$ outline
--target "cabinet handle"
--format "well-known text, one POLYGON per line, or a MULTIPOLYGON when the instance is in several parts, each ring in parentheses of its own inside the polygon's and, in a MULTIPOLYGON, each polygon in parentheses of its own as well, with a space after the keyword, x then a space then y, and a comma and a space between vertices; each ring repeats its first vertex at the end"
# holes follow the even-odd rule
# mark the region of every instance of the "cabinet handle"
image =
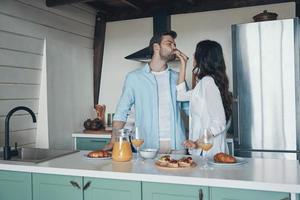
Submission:
POLYGON ((83 190, 85 190, 91 185, 91 181, 88 181, 83 188, 83 190))
POLYGON ((291 195, 289 193, 289 196, 285 198, 279 200, 291 200, 291 195))
POLYGON ((199 200, 203 200, 203 193, 202 189, 199 189, 199 195, 198 193, 199 197, 199 200))
POLYGON ((237 104, 237 137, 239 146, 241 144, 240 131, 240 121, 239 123, 240 114, 239 105, 240 107, 239 102, 239 96, 235 97, 237 98, 234 98, 233 102, 237 104))
POLYGON ((81 188, 78 183, 74 181, 70 181, 70 182, 72 186, 78 188, 76 189, 81 189, 81 188))
POLYGON ((102 142, 104 141, 98 140, 90 140, 90 142, 94 142, 97 143, 102 142))

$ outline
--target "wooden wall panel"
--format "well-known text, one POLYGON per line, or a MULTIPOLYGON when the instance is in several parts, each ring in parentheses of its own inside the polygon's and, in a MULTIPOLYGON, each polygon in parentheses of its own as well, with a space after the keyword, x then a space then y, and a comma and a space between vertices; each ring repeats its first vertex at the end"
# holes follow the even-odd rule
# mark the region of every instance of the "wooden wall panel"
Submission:
POLYGON ((96 12, 93 12, 87 11, 79 7, 77 7, 70 5, 58 6, 50 8, 46 6, 45 0, 18 0, 18 1, 41 9, 46 10, 52 13, 54 13, 61 16, 75 20, 84 24, 91 25, 89 26, 94 27, 94 24, 96 12))
MULTIPOLYGON (((38 99, 29 99, 27 100, 0 100, 0 117, 2 117, 6 116, 7 113, 13 108, 21 105, 24 106, 28 107, 33 110, 34 113, 38 113, 39 101, 38 99)), ((26 111, 20 111, 17 113, 26 114, 26 111)))
POLYGON ((3 83, 8 83, 29 84, 33 84, 40 85, 41 77, 41 70, 29 69, 20 68, 10 67, 4 67, 0 66, 0 84, 3 83))
POLYGON ((48 132, 47 128, 41 128, 38 132, 36 127, 60 127, 50 129, 59 132, 56 141, 63 139, 59 144, 61 148, 68 148, 72 142, 71 134, 77 127, 81 126, 83 120, 89 116, 90 110, 89 106, 92 105, 92 66, 93 46, 94 24, 96 11, 82 4, 61 6, 54 8, 49 8, 45 6, 45 0, 0 0, 0 147, 3 143, 4 120, 7 114, 12 108, 21 105, 29 107, 39 116, 38 121, 38 126, 32 123, 29 115, 22 111, 18 112, 12 118, 10 127, 12 131, 12 135, 11 144, 15 141, 26 146, 35 146, 36 134, 41 138, 45 138, 42 144, 48 143, 48 136, 54 133, 48 132), (59 104, 64 105, 68 105, 72 108, 77 108, 78 113, 74 114, 73 110, 62 106, 52 115, 56 116, 49 116, 48 110, 54 110, 59 104), (52 49, 47 47, 52 40, 61 45, 52 49), (57 80, 60 82, 51 88, 51 80, 57 80), (68 119, 68 126, 63 125, 64 117, 68 119), (52 57, 52 51, 60 52, 52 57), (46 91, 46 84, 50 84, 50 89, 46 91), (60 113, 67 113, 63 118, 60 113), (48 103, 50 95, 56 95, 50 98, 50 103, 48 103), (63 136, 59 139, 60 134, 68 134, 63 136), (41 92, 41 85, 44 89, 41 92), (39 106, 40 103, 45 106, 39 106), (56 69, 54 73, 52 69, 56 69))
POLYGON ((43 50, 43 46, 44 42, 43 39, 33 38, 33 37, 21 35, 9 32, 4 31, 0 31, 0 48, 22 51, 34 54, 41 55, 42 55, 43 50))
MULTIPOLYGON (((29 130, 15 131, 10 132, 10 146, 14 147, 14 143, 17 142, 18 144, 18 146, 20 146, 28 144, 33 144, 35 143, 36 133, 36 129, 27 129, 29 130)), ((1 134, 0 135, 0 146, 4 146, 4 133, 3 133, 1 134)))
MULTIPOLYGON (((32 22, 23 20, 17 17, 16 17, 9 15, 0 13, 0 30, 2 30, 14 33, 20 34, 26 36, 37 37, 35 38, 43 39, 46 34, 47 30, 45 27, 39 25, 32 22)), ((0 0, 0 7, 2 6, 2 2, 0 0)))
POLYGON ((42 65, 42 55, 38 55, 34 54, 19 52, 11 50, 0 49, 0 66, 9 66, 26 68, 41 69, 42 65))
POLYGON ((0 94, 0 99, 4 99, 9 100, 9 99, 13 100, 18 99, 39 99, 39 93, 40 85, 33 85, 15 84, 0 84, 1 91, 0 94))
MULTIPOLYGON (((12 16, 8 16, 0 13, 0 30, 2 30, 22 35, 34 37, 38 39, 45 39, 46 37, 55 38, 62 40, 65 42, 71 43, 82 47, 89 48, 93 49, 93 38, 82 37, 82 36, 71 34, 73 33, 62 31, 63 30, 52 29, 45 26, 42 26, 33 22, 23 20, 17 17, 12 16)), ((1 0, 0 2, 0 7, 1 5, 1 0)))
POLYGON ((93 38, 94 27, 84 24, 62 16, 34 7, 24 3, 13 0, 1 0, 0 13, 9 15, 10 16, 12 15, 25 20, 51 28, 61 30, 85 37, 89 38, 93 38))
MULTIPOLYGON (((31 115, 28 114, 24 115, 18 115, 19 111, 18 111, 11 117, 9 127, 10 125, 10 131, 15 131, 13 132, 19 131, 31 129, 36 129, 37 125, 37 123, 33 123, 31 115)), ((3 134, 5 131, 5 117, 0 117, 0 134, 3 134)), ((37 114, 36 117, 38 117, 37 114)))

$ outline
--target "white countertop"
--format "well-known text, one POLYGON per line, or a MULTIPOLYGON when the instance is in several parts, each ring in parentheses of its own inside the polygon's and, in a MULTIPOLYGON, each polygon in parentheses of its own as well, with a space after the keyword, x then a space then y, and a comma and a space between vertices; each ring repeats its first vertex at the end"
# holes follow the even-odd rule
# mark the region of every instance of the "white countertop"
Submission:
POLYGON ((99 159, 93 159, 85 157, 88 151, 83 151, 72 154, 37 164, 21 162, 5 161, 0 161, 0 170, 4 170, 28 172, 66 175, 81 176, 100 178, 118 179, 129 180, 180 184, 197 185, 219 187, 235 188, 285 192, 296 193, 300 193, 300 168, 299 161, 293 160, 263 159, 245 159, 249 162, 241 166, 230 167, 215 167, 211 170, 204 170, 199 167, 203 161, 199 158, 194 157, 195 162, 199 165, 194 168, 188 169, 162 169, 154 166, 154 160, 148 160, 137 162, 133 160, 129 162, 115 162, 110 159, 103 160, 99 159))

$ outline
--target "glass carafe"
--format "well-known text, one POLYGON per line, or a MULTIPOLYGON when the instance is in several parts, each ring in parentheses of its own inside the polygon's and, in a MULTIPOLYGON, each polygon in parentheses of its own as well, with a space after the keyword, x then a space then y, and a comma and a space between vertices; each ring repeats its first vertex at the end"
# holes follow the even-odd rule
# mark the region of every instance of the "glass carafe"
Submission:
POLYGON ((122 162, 130 161, 132 158, 132 152, 129 137, 129 131, 128 131, 124 129, 121 129, 114 132, 115 138, 112 155, 112 159, 115 161, 122 162))

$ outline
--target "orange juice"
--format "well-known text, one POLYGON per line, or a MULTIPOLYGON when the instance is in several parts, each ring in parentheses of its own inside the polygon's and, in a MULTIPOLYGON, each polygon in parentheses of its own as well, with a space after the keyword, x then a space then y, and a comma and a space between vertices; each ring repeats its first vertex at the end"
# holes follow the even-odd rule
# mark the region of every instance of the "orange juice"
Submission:
POLYGON ((117 141, 119 142, 115 142, 113 147, 112 158, 114 161, 118 161, 122 162, 129 161, 132 159, 132 152, 131 147, 129 141, 117 141))
POLYGON ((134 146, 136 147, 140 147, 144 142, 144 140, 142 139, 132 139, 131 141, 134 146))
POLYGON ((198 143, 198 147, 204 151, 206 151, 210 150, 213 146, 213 144, 209 143, 198 143))

